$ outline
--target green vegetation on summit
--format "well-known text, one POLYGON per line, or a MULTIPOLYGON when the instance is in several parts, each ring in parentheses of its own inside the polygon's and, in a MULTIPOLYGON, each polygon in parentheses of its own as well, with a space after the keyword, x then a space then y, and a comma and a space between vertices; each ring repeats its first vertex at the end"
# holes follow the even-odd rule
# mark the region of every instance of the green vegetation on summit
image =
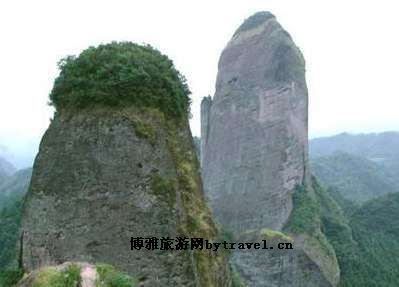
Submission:
POLYGON ((173 63, 169 58, 150 46, 143 46, 128 42, 114 42, 86 49, 78 56, 69 56, 59 61, 60 74, 55 80, 53 89, 50 94, 50 103, 58 109, 67 108, 83 108, 95 105, 106 106, 130 106, 158 108, 166 114, 175 117, 188 115, 190 106, 189 89, 184 78, 174 67, 173 63))

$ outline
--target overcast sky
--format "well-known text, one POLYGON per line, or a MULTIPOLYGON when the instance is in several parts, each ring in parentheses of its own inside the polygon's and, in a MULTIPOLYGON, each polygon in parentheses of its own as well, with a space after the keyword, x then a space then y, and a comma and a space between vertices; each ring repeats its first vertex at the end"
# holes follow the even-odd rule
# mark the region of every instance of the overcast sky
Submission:
POLYGON ((153 45, 171 58, 177 67, 186 77, 191 88, 193 101, 191 126, 194 135, 199 135, 199 107, 202 96, 213 95, 219 55, 235 30, 245 18, 258 11, 264 10, 271 11, 293 38, 304 54, 307 65, 307 78, 310 100, 310 137, 329 135, 345 131, 358 133, 399 129, 399 95, 398 78, 399 56, 399 11, 397 1, 350 1, 344 0, 324 1, 244 0, 240 1, 228 0, 196 1, 192 0, 86 1, 21 1, 0 1, 0 146, 6 146, 10 153, 31 153, 37 149, 37 145, 51 118, 53 111, 47 104, 49 92, 58 73, 56 62, 66 55, 77 54, 86 47, 116 40, 125 40, 153 45))

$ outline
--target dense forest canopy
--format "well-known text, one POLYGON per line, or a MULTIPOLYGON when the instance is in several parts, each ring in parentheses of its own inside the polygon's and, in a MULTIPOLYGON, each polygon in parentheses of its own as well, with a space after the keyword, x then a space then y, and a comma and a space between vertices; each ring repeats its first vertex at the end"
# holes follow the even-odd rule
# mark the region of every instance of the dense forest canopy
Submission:
POLYGON ((54 86, 50 94, 50 103, 58 109, 63 108, 83 108, 95 105, 110 106, 125 106, 134 105, 140 107, 153 107, 159 109, 168 115, 177 117, 189 114, 190 105, 189 90, 184 77, 177 71, 169 58, 150 46, 144 46, 128 42, 114 42, 86 49, 78 56, 68 56, 59 62, 60 73, 54 82, 54 86))

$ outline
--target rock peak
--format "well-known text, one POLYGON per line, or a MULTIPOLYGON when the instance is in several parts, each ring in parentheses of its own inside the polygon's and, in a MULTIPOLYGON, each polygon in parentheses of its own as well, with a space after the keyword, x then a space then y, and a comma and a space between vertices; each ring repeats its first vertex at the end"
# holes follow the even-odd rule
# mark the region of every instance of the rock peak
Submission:
POLYGON ((257 27, 265 22, 270 19, 275 18, 275 16, 271 13, 267 11, 260 11, 247 18, 236 31, 234 35, 238 34, 240 32, 252 29, 257 27))
MULTIPOLYGON (((284 254, 233 251, 231 262, 243 279, 245 284, 251 286, 336 286, 339 278, 339 270, 335 256, 330 256, 318 247, 309 251, 308 245, 314 238, 298 236, 286 228, 292 217, 298 218, 298 206, 292 195, 298 196, 298 192, 311 193, 313 189, 308 166, 308 96, 305 77, 305 63, 302 54, 288 33, 269 12, 259 12, 244 21, 223 51, 219 61, 215 94, 212 100, 204 99, 201 106, 201 152, 202 174, 205 192, 210 200, 214 215, 220 224, 242 242, 256 242, 262 238, 278 235, 287 239, 291 235, 295 242, 295 251, 284 254), (259 265, 264 269, 272 272, 259 272, 259 265)), ((324 236, 321 231, 317 230, 320 239, 324 236)))

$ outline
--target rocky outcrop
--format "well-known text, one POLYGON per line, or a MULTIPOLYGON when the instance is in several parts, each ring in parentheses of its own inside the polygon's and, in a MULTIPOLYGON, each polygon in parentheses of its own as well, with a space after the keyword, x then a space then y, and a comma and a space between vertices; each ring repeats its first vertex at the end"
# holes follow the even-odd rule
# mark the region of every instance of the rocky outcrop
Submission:
POLYGON ((217 231, 205 202, 198 162, 188 121, 190 107, 189 90, 183 76, 175 69, 171 60, 165 55, 148 45, 143 46, 128 42, 112 42, 83 50, 78 57, 67 57, 59 62, 60 74, 55 80, 50 96, 50 102, 56 109, 56 114, 44 136, 33 169, 31 184, 24 203, 22 219, 21 245, 21 261, 24 271, 31 271, 46 266, 59 265, 66 261, 110 264, 136 278, 141 286, 230 286, 229 266, 225 254, 221 253, 211 256, 208 252, 190 247, 191 239, 201 238, 213 241, 218 237, 217 231))
POLYGON ((156 109, 116 108, 94 108, 79 110, 59 110, 42 140, 39 153, 35 161, 31 183, 24 206, 21 242, 22 262, 24 270, 31 271, 46 266, 57 265, 67 261, 96 262, 106 262, 137 278, 142 286, 230 286, 228 266, 224 254, 211 258, 208 253, 197 251, 166 251, 130 250, 130 237, 198 237, 214 239, 218 234, 204 199, 193 142, 187 119, 181 120, 169 119, 156 109))
POLYGON ((238 239, 241 242, 260 242, 266 239, 267 247, 274 249, 264 250, 236 250, 233 254, 231 261, 233 265, 239 273, 243 281, 249 286, 301 286, 308 287, 329 286, 337 279, 331 277, 329 273, 324 271, 332 271, 330 274, 336 277, 336 271, 331 264, 337 264, 337 261, 331 261, 329 257, 324 255, 324 251, 319 249, 319 244, 315 243, 313 239, 306 235, 296 236, 289 236, 281 232, 265 229, 259 230, 250 230, 240 235, 238 239), (280 248, 285 248, 279 250, 279 244, 283 244, 280 248), (293 249, 290 249, 290 244, 292 244, 293 249))
POLYGON ((200 143, 201 141, 200 148, 201 152, 199 152, 200 156, 200 162, 202 167, 205 163, 204 164, 205 158, 205 150, 207 145, 209 133, 210 116, 210 112, 212 104, 212 100, 210 96, 203 98, 203 99, 201 103, 201 112, 200 116, 201 120, 201 138, 200 143))
POLYGON ((215 214, 222 224, 237 232, 250 228, 259 228, 266 227, 274 229, 281 229, 288 218, 292 209, 291 193, 296 185, 304 183, 307 172, 307 118, 308 100, 304 72, 304 61, 302 55, 288 34, 270 13, 259 13, 248 19, 237 31, 224 50, 220 59, 215 95, 212 101, 207 98, 203 100, 201 109, 203 117, 202 123, 210 122, 202 128, 203 177, 206 191, 212 200, 215 214))
MULTIPOLYGON (((202 172, 205 190, 217 219, 226 229, 232 232, 239 238, 250 231, 255 233, 265 228, 278 232, 282 231, 289 222, 294 209, 293 196, 298 186, 303 186, 312 194, 312 189, 308 165, 308 96, 305 78, 305 64, 303 56, 288 33, 284 30, 271 13, 260 12, 247 19, 235 33, 221 55, 214 99, 206 98, 202 101, 201 112, 201 154, 202 172)), ((336 286, 338 266, 333 252, 328 255, 320 249, 309 248, 311 240, 305 240, 305 234, 289 234, 293 239, 295 251, 256 253, 256 251, 247 253, 237 252, 233 253, 233 263, 249 286, 336 286)), ((319 229, 314 234, 322 233, 319 229)))

